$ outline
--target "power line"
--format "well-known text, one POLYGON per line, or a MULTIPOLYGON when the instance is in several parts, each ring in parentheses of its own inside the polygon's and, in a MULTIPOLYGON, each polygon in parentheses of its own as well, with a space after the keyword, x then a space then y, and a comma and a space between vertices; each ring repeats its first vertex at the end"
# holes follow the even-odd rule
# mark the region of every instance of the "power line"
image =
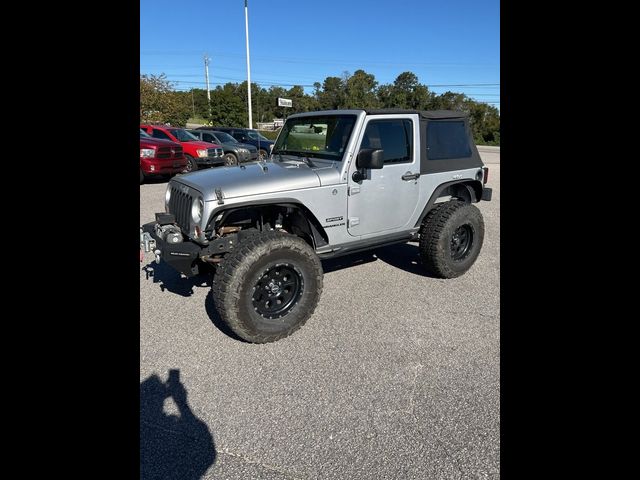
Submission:
MULTIPOLYGON (((425 84, 424 86, 432 88, 443 87, 469 87, 492 86, 498 86, 501 84, 425 84)), ((252 83, 272 85, 292 86, 313 87, 313 84, 305 84, 299 83, 291 84, 289 83, 273 82, 253 80, 252 83)), ((172 83, 197 84, 204 84, 206 82, 181 80, 168 80, 172 83)), ((246 80, 229 77, 223 77, 217 76, 216 78, 226 79, 233 81, 243 82, 246 80)), ((210 82, 217 85, 223 85, 226 83, 220 82, 210 82)))
MULTIPOLYGON (((476 84, 427 84, 424 86, 431 87, 471 87, 475 88, 480 87, 485 87, 498 88, 500 85, 500 83, 478 83, 476 84)), ((163 72, 165 75, 173 77, 200 77, 200 74, 178 74, 163 72)), ((232 77, 216 76, 216 78, 239 81, 244 81, 244 79, 234 78, 232 77)), ((303 77, 307 79, 311 79, 315 77, 303 77)), ((228 70, 241 70, 239 69, 232 69, 226 68, 228 70)), ((218 69, 225 69, 223 68, 218 66, 218 69)))
MULTIPOLYGON (((261 56, 254 56, 256 58, 273 62, 285 63, 314 64, 325 64, 336 65, 334 64, 361 66, 369 65, 382 66, 422 66, 431 67, 435 66, 454 67, 481 67, 494 66, 497 64, 478 64, 459 62, 461 63, 451 62, 393 62, 381 60, 359 60, 356 62, 348 60, 325 59, 313 61, 299 57, 283 57, 261 56)), ((147 55, 151 56, 162 55, 171 55, 200 54, 196 51, 141 51, 140 56, 147 55)), ((225 52, 227 53, 214 52, 213 54, 218 57, 244 57, 246 53, 236 52, 225 52)))

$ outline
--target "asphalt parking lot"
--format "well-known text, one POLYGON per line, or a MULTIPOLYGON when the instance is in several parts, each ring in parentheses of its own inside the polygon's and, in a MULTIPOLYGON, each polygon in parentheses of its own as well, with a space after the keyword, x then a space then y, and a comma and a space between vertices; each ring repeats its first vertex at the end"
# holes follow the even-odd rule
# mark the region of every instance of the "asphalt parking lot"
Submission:
MULTIPOLYGON (((493 201, 479 203, 487 227, 482 253, 470 271, 458 279, 440 280, 425 275, 419 263, 416 243, 387 247, 370 254, 324 262, 324 292, 314 315, 296 334, 273 344, 257 345, 241 342, 228 335, 217 317, 207 278, 183 279, 166 265, 153 263, 153 254, 147 254, 140 269, 140 350, 142 478, 270 479, 471 478, 500 478, 500 355, 499 263, 500 177, 499 150, 480 150, 490 169, 489 186, 493 188, 493 201)), ((163 211, 166 180, 140 185, 140 223, 152 222, 155 212, 163 211)))

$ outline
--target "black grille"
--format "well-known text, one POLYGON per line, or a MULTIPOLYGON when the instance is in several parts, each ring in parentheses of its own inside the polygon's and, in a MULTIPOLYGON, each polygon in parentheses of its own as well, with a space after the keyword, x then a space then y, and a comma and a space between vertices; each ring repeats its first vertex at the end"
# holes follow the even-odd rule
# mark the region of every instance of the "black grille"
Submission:
POLYGON ((156 158, 160 159, 164 159, 172 157, 171 156, 170 148, 166 147, 161 147, 157 149, 156 158))
POLYGON ((191 196, 172 186, 169 204, 169 212, 175 215, 176 221, 183 231, 188 232, 189 230, 191 212, 192 202, 191 196))
POLYGON ((212 148, 207 150, 208 157, 217 157, 222 156, 223 152, 223 150, 219 148, 212 148))
POLYGON ((182 157, 183 153, 183 149, 176 147, 161 147, 157 149, 156 158, 161 159, 177 158, 182 157), (173 155, 172 153, 173 150, 173 155))

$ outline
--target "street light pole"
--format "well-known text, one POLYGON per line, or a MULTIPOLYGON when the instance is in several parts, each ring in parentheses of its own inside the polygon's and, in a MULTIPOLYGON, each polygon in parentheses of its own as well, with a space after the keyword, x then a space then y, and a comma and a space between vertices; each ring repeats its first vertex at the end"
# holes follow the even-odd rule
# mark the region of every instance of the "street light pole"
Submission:
POLYGON ((249 128, 252 129, 252 117, 251 94, 251 87, 250 70, 249 47, 248 22, 248 11, 247 0, 245 0, 245 19, 246 41, 247 67, 247 73, 248 95, 248 110, 249 128))
POLYGON ((207 94, 209 113, 210 118, 211 116, 211 101, 210 96, 209 75, 209 60, 210 60, 207 54, 205 53, 204 57, 205 69, 206 84, 207 90, 207 94))

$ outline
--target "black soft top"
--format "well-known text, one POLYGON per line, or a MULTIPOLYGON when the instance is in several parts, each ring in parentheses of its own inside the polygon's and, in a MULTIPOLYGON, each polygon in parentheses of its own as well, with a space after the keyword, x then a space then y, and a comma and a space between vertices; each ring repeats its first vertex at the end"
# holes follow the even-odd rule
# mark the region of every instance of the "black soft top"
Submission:
POLYGON ((397 109, 380 109, 364 110, 369 115, 398 114, 419 114, 421 118, 428 119, 438 119, 461 118, 466 118, 467 114, 463 112, 450 110, 419 110, 397 109))

